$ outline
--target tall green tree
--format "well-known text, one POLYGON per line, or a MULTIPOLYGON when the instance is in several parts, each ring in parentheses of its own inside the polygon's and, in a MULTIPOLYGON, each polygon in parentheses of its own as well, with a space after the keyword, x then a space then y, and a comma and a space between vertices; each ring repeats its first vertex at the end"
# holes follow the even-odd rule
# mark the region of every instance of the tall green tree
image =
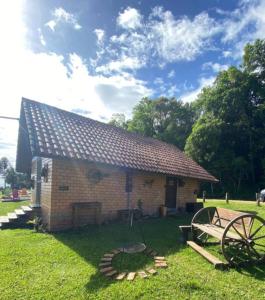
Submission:
POLYGON ((227 191, 235 195, 246 189, 255 190, 257 186, 262 184, 261 179, 262 178, 261 159, 265 152, 264 136, 265 122, 263 89, 260 78, 254 74, 249 72, 248 68, 241 70, 231 66, 227 71, 220 72, 213 86, 205 89, 201 93, 198 98, 195 105, 200 112, 200 117, 193 127, 192 132, 187 140, 185 148, 186 153, 205 167, 220 179, 220 187, 223 192, 227 191))
POLYGON ((140 133, 146 136, 150 136, 161 140, 167 142, 174 144, 183 150, 184 148, 186 140, 190 133, 195 117, 194 110, 190 104, 186 104, 173 98, 171 99, 163 97, 156 99, 151 99, 145 98, 141 100, 139 104, 134 107, 132 119, 128 123, 128 130, 131 131, 140 133))

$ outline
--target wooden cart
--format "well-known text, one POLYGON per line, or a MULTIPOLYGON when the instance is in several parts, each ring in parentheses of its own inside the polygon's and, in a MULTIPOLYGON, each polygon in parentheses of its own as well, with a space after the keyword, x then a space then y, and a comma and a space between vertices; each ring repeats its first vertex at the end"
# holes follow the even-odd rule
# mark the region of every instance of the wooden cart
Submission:
MULTIPOLYGON (((193 241, 188 241, 189 245, 204 256, 209 260, 214 263, 215 257, 199 246, 208 243, 213 243, 217 242, 221 244, 222 253, 230 266, 235 266, 248 263, 265 262, 265 220, 253 213, 240 212, 222 208, 212 207, 207 207, 200 210, 195 214, 191 222, 191 229, 193 241), (207 258, 207 252, 209 255, 207 258)), ((221 260, 216 259, 217 262, 221 260)))

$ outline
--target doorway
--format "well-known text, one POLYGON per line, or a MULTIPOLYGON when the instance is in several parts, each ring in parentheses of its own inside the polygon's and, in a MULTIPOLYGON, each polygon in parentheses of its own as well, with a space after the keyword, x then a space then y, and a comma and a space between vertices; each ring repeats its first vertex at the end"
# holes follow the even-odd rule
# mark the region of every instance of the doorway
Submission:
POLYGON ((167 177, 166 180, 166 189, 165 202, 165 206, 168 208, 176 208, 176 201, 177 191, 178 179, 175 177, 167 177))

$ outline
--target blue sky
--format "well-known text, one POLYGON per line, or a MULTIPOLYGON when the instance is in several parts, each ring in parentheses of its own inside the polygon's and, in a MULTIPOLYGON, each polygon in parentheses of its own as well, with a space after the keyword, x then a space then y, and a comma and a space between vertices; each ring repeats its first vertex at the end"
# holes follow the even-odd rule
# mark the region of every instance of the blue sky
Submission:
MULTIPOLYGON (((5 83, 0 92, 1 102, 1 115, 18 116, 22 96, 46 103, 102 121, 108 121, 113 113, 118 112, 130 117, 132 109, 144 95, 153 98, 161 96, 174 97, 185 102, 193 102, 202 88, 212 83, 217 73, 231 65, 240 66, 244 44, 265 36, 265 0, 240 1, 194 0, 176 1, 140 0, 136 1, 114 0, 65 1, 33 0, 29 1, 17 0, 16 2, 2 1, 0 5, 0 30, 2 42, 0 51, 1 81, 5 83)), ((17 135, 17 125, 12 121, 0 121, 0 156, 6 155, 14 163, 17 135)))

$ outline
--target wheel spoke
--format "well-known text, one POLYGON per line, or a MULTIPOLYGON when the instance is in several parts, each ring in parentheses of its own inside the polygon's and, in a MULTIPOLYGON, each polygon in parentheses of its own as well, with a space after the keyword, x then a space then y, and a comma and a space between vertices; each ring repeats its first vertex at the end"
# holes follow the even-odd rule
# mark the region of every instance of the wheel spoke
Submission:
POLYGON ((258 228, 256 229, 254 233, 250 235, 250 238, 253 238, 264 226, 264 224, 263 224, 258 228))
POLYGON ((254 219, 252 216, 251 219, 249 227, 249 232, 248 239, 250 237, 252 229, 254 223, 254 219))
POLYGON ((248 236, 246 230, 244 219, 245 218, 242 218, 242 222, 244 233, 246 238, 248 238, 248 236))
POLYGON ((264 238, 265 238, 265 235, 259 237, 257 237, 251 240, 255 240, 253 241, 258 240, 264 238))
POLYGON ((264 247, 265 249, 265 245, 256 243, 254 244, 261 247, 264 247))
POLYGON ((256 256, 256 257, 261 258, 261 255, 257 252, 255 248, 250 245, 246 246, 253 251, 256 256))
POLYGON ((246 240, 246 238, 240 233, 236 227, 232 224, 233 229, 235 230, 240 237, 244 240, 246 240))

